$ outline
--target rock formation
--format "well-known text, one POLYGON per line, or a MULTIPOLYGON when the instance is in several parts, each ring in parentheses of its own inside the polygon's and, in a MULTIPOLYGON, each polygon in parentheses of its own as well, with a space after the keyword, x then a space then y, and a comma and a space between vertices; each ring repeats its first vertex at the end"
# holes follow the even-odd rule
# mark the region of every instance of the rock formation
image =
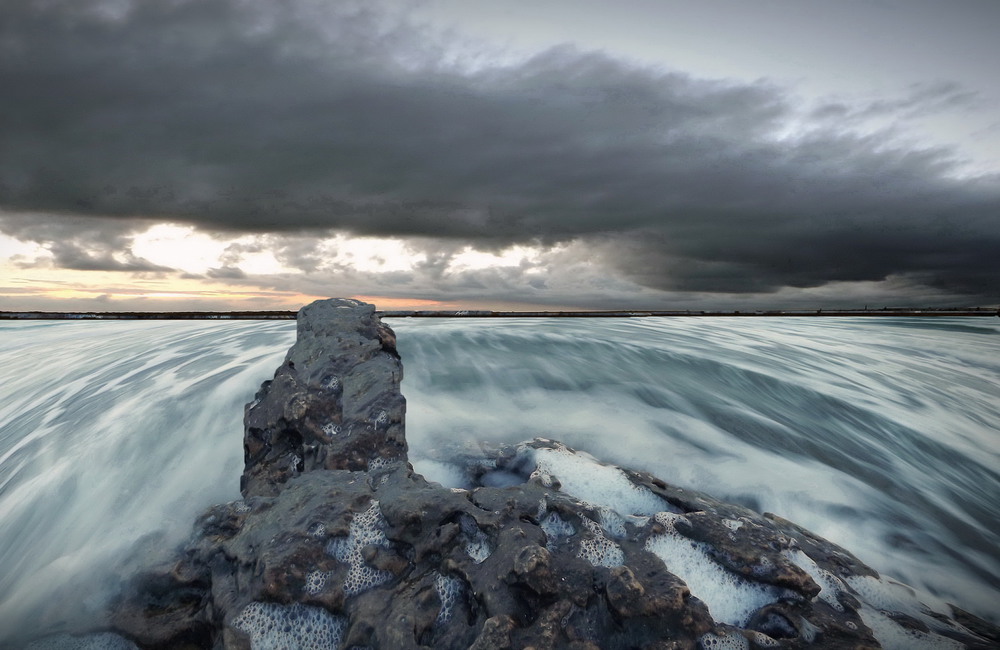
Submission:
POLYGON ((996 647, 998 629, 963 612, 928 608, 907 588, 883 579, 848 552, 787 521, 666 484, 655 477, 610 466, 552 441, 539 439, 469 458, 465 465, 470 489, 449 489, 425 480, 409 466, 403 427, 404 401, 398 388, 403 374, 392 331, 376 318, 372 306, 349 300, 328 300, 308 306, 299 313, 298 339, 272 381, 265 383, 245 412, 245 467, 241 484, 243 500, 212 508, 199 519, 189 543, 168 563, 149 570, 130 584, 109 615, 110 629, 142 648, 603 648, 712 649, 761 648, 996 647))

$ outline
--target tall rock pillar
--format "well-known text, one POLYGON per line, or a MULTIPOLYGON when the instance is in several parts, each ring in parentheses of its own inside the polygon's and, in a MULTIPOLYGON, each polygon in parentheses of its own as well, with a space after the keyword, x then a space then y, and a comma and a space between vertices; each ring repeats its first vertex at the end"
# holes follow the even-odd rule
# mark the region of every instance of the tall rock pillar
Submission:
POLYGON ((395 333, 374 314, 374 306, 351 299, 332 299, 313 302, 299 311, 297 319, 297 339, 273 379, 264 383, 252 402, 245 407, 244 426, 245 468, 240 482, 243 496, 275 496, 289 478, 316 469, 344 469, 361 472, 395 461, 406 461, 407 447, 404 435, 405 401, 399 390, 403 371, 395 345, 395 333))

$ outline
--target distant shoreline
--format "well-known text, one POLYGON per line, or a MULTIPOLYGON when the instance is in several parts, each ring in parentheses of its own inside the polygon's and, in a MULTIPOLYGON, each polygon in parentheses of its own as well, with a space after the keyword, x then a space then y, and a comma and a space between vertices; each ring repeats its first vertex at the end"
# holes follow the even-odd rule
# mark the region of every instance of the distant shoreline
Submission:
MULTIPOLYGON (((609 310, 587 311, 496 311, 474 310, 440 311, 396 310, 377 310, 376 315, 387 318, 537 318, 664 317, 1000 317, 1000 307, 959 309, 907 308, 862 309, 773 310, 733 311, 701 310, 609 310)), ((31 311, 0 311, 0 320, 295 320, 296 311, 119 312, 53 312, 31 311)))

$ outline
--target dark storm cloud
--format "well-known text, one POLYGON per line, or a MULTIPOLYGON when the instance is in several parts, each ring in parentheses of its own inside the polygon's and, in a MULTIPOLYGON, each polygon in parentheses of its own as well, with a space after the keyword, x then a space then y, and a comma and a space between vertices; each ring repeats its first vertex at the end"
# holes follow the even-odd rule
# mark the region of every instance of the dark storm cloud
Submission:
MULTIPOLYGON (((86 0, 6 0, 0 8, 0 84, 7 99, 0 108, 0 208, 123 218, 152 217, 193 223, 207 230, 279 232, 343 230, 361 234, 446 238, 487 248, 518 242, 587 241, 597 257, 646 287, 668 290, 739 293, 906 276, 947 292, 995 296, 1000 193, 995 179, 952 179, 950 153, 895 143, 887 134, 858 135, 850 129, 871 113, 916 115, 930 108, 971 100, 962 89, 946 83, 919 88, 905 101, 856 107, 831 103, 816 110, 817 125, 799 135, 781 136, 799 108, 776 87, 712 82, 632 66, 600 54, 557 48, 517 64, 467 71, 445 66, 433 35, 368 8, 370 4, 218 0, 102 3, 86 0)), ((93 238, 69 236, 59 262, 80 267, 93 238)), ((276 252, 307 270, 320 262, 303 247, 276 252)), ((454 249, 427 258, 425 276, 444 269, 454 249)))

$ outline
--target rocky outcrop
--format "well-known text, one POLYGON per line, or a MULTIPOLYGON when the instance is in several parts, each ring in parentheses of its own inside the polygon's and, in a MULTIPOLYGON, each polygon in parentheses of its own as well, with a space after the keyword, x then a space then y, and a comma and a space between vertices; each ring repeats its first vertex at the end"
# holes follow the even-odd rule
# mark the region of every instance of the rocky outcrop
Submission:
POLYGON ((449 489, 425 480, 409 466, 403 427, 404 401, 398 389, 402 371, 391 330, 378 321, 371 306, 345 299, 317 302, 299 312, 298 339, 272 381, 266 382, 245 412, 245 461, 241 500, 212 508, 199 519, 189 543, 173 559, 133 580, 110 614, 110 628, 143 648, 621 648, 694 649, 765 648, 994 647, 996 628, 965 613, 929 609, 907 588, 882 579, 850 553, 788 522, 667 484, 653 476, 607 465, 554 441, 540 439, 471 455, 464 461, 469 489, 449 489))
POLYGON ((374 316, 374 306, 353 300, 319 301, 300 311, 297 321, 297 340, 271 381, 265 382, 245 412, 245 468, 240 482, 243 496, 276 496, 290 477, 317 469, 367 472, 373 465, 406 460, 407 449, 403 428, 405 402, 399 389, 403 374, 392 330, 374 316))

